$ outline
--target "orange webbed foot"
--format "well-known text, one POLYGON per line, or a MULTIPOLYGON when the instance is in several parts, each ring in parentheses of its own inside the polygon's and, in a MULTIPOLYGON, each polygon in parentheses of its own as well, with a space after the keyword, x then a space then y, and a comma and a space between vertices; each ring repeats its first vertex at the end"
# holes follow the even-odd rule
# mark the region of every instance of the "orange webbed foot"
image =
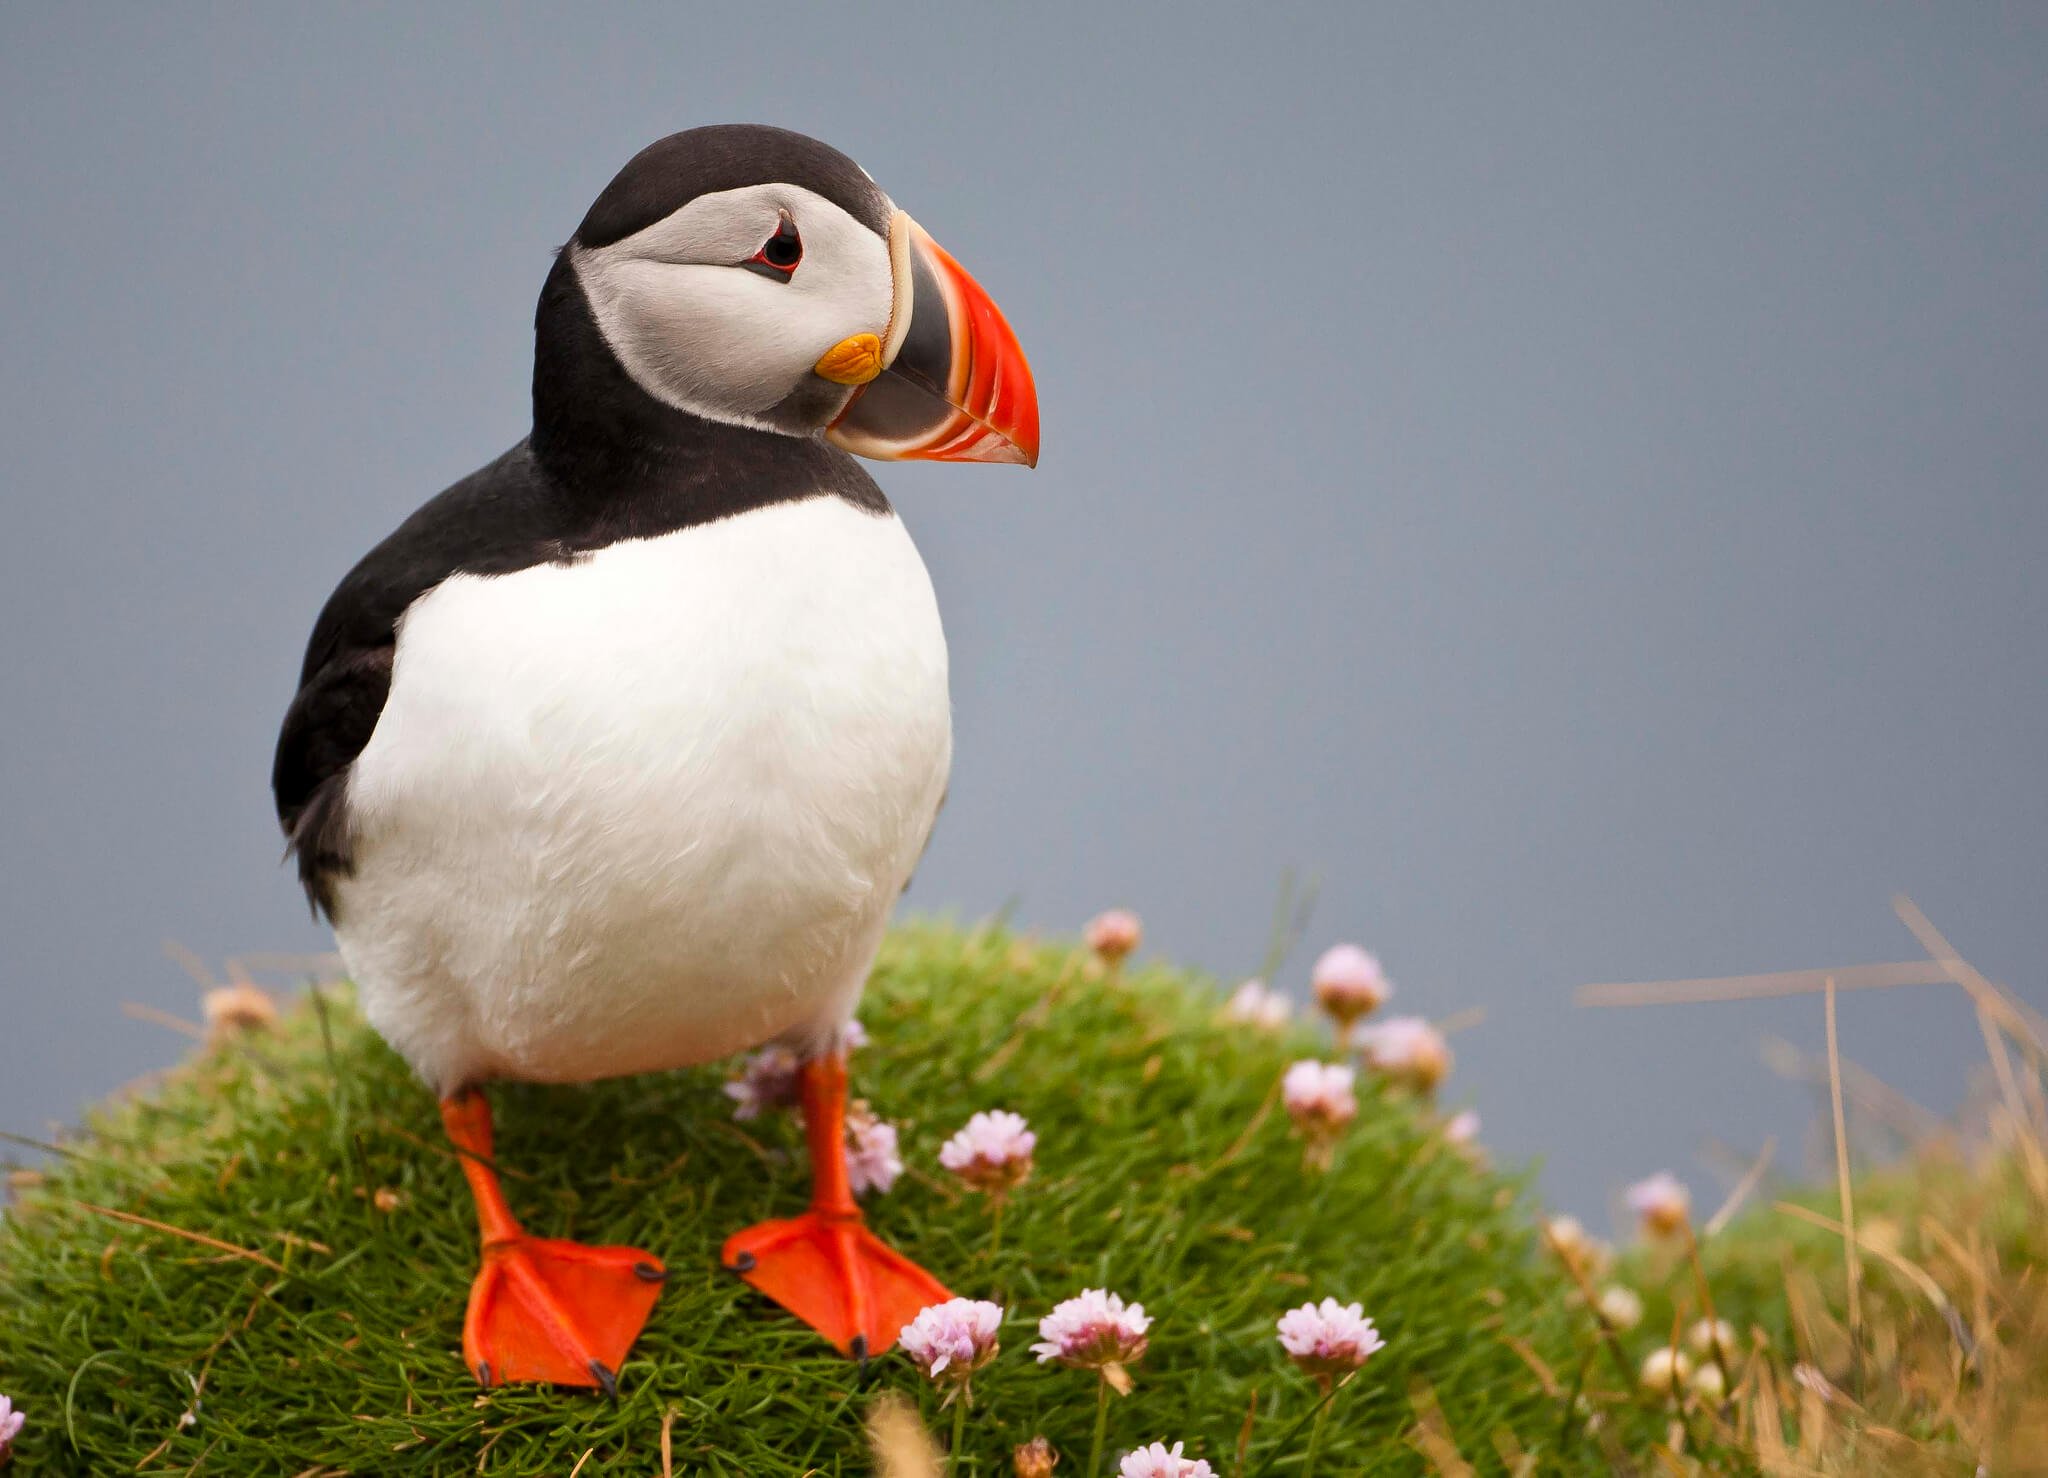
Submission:
POLYGON ((463 1338, 465 1362, 486 1388, 504 1382, 550 1382, 567 1386, 599 1388, 616 1397, 616 1373, 651 1312, 667 1274, 660 1261, 640 1249, 618 1246, 594 1247, 521 1235, 487 1245, 470 1293, 463 1338))
POLYGON ((752 1286, 810 1325, 843 1353, 864 1359, 892 1349, 902 1328, 924 1308, 952 1297, 938 1280, 868 1231, 857 1213, 849 1215, 812 1211, 796 1218, 762 1223, 731 1236, 723 1248, 722 1261, 752 1286))

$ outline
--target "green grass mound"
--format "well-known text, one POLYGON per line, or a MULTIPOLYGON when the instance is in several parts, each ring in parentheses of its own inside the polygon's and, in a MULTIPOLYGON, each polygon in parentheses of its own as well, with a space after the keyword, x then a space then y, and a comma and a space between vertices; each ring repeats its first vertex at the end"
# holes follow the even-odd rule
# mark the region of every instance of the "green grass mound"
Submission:
MULTIPOLYGON (((477 1251, 470 1204, 429 1095, 354 1013, 343 990, 331 990, 276 1029, 213 1045, 146 1094, 106 1109, 18 1199, 0 1233, 0 1388, 29 1414, 19 1469, 36 1473, 344 1474, 661 1473, 664 1425, 674 1472, 760 1475, 870 1471, 862 1422, 879 1391, 907 1392, 939 1433, 951 1425, 908 1362, 893 1354, 858 1370, 716 1265, 728 1232, 803 1207, 808 1178, 792 1118, 735 1125, 717 1068, 578 1087, 493 1089, 508 1195, 536 1234, 638 1244, 665 1256, 674 1275, 620 1379, 619 1400, 529 1386, 480 1393, 459 1360, 461 1314, 477 1251)), ((1436 1408, 1469 1457, 1522 1450, 1549 1471, 1598 1469, 1514 1344, 1567 1372, 1580 1364, 1563 1282, 1532 1249, 1532 1215, 1518 1188, 1446 1147, 1426 1112, 1370 1091, 1330 1173, 1307 1173, 1274 1089, 1286 1062, 1327 1045, 1218 1025, 1213 985, 1161 967, 1106 981, 1084 955, 1005 934, 917 926, 890 939, 861 1012, 875 1042, 854 1058, 855 1090, 900 1127, 908 1174, 869 1208, 875 1229, 958 1289, 1008 1307, 1001 1358, 977 1379, 960 1472, 1007 1474, 1011 1447, 1043 1432, 1080 1473, 1095 1413, 1091 1377, 1037 1364, 1028 1352, 1039 1316, 1085 1286, 1109 1286, 1157 1318, 1133 1394, 1111 1405, 1109 1451, 1180 1439, 1224 1474, 1297 1472, 1315 1389, 1287 1364, 1273 1336, 1276 1316, 1311 1297, 1360 1301, 1388 1344, 1330 1408, 1322 1471, 1421 1472, 1416 1413, 1436 1408), (937 1146, 977 1108, 1022 1111, 1039 1131, 1038 1173, 1012 1200, 994 1253, 988 1207, 936 1167, 937 1146)))

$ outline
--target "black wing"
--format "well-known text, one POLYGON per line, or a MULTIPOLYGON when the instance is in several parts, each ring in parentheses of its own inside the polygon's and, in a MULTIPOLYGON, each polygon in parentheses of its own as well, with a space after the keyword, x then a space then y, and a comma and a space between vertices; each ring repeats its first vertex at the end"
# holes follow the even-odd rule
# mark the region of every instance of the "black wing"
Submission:
POLYGON ((400 619, 413 603, 454 573, 501 574, 575 558, 622 539, 651 537, 785 500, 834 495, 878 517, 892 512, 886 498, 853 458, 822 442, 697 421, 683 446, 630 445, 615 458, 593 457, 544 467, 527 440, 429 501, 359 563, 329 598, 311 636, 296 696, 283 723, 273 768, 273 789, 279 814, 311 903, 331 915, 331 879, 348 874, 353 860, 346 796, 349 768, 372 737, 390 689, 400 619))
POLYGON ((353 865, 346 791, 350 767, 373 735, 389 691, 399 620, 414 601, 457 571, 500 573, 561 558, 568 552, 559 532, 560 510, 527 445, 523 444, 433 498, 365 557, 342 581, 324 606, 309 642, 296 694, 283 721, 273 764, 272 785, 278 815, 310 902, 321 911, 332 912, 331 880, 353 865))

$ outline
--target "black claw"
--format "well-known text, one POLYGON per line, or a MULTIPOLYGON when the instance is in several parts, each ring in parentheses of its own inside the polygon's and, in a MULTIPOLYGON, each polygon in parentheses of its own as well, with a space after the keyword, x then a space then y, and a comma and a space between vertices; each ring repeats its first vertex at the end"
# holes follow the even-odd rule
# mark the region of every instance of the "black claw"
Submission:
POLYGON ((618 1390, 616 1374, 602 1363, 594 1359, 589 1362, 589 1370, 609 1399, 616 1403, 618 1397, 618 1390))
POLYGON ((643 1281, 656 1283, 665 1282, 670 1275, 668 1271, 650 1262, 642 1261, 634 1264, 633 1271, 636 1277, 643 1281))
POLYGON ((739 1253, 730 1266, 732 1270, 743 1274, 753 1271, 757 1265, 757 1259, 754 1253, 744 1251, 739 1253))
POLYGON ((492 1371, 488 1362, 479 1362, 475 1373, 480 1385, 486 1389, 490 1388, 492 1384, 492 1371))

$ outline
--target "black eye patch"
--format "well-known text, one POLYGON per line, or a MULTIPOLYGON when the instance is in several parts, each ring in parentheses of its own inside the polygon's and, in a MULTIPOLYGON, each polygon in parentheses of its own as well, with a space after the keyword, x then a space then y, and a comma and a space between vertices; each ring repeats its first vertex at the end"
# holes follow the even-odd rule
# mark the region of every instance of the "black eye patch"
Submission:
POLYGON ((780 218, 777 230, 751 258, 739 265, 779 281, 788 281, 802 260, 803 250, 801 239, 792 218, 785 211, 780 218))

